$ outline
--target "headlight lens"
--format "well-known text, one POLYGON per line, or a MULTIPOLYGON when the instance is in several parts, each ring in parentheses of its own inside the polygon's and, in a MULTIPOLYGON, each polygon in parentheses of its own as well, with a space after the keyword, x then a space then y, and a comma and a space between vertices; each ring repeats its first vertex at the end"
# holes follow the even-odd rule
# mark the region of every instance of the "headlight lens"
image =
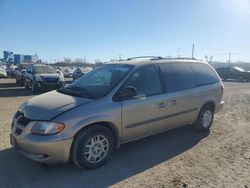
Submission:
POLYGON ((38 122, 32 127, 31 132, 34 134, 45 135, 49 135, 56 134, 60 132, 64 129, 65 125, 62 123, 50 122, 44 121, 40 121, 38 122))
POLYGON ((43 82, 43 79, 39 76, 37 76, 35 77, 36 81, 41 82, 43 82))

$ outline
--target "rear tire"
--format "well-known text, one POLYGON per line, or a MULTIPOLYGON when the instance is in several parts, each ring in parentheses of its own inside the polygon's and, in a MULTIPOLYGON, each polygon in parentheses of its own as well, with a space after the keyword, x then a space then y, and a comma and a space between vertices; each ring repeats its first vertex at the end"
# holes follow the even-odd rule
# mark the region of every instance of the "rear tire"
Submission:
POLYGON ((242 76, 239 77, 239 82, 244 82, 244 77, 242 76))
POLYGON ((205 105, 200 111, 198 117, 196 121, 193 125, 196 130, 205 131, 209 130, 213 122, 214 112, 214 110, 212 106, 210 105, 205 105))
POLYGON ((114 150, 114 138, 112 133, 108 128, 101 126, 94 126, 80 132, 75 138, 72 146, 71 153, 71 158, 74 163, 77 167, 81 168, 91 169, 99 167, 105 163, 110 157, 114 150))

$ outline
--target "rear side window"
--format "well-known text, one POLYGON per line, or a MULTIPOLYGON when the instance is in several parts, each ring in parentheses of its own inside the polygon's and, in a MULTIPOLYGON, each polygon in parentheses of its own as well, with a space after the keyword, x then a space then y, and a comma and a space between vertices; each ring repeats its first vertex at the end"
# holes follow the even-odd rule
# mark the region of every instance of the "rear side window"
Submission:
POLYGON ((212 69, 212 68, 205 64, 199 63, 192 63, 191 66, 194 71, 195 75, 194 77, 195 77, 196 86, 201 86, 215 83, 219 82, 219 79, 215 72, 212 69))
POLYGON ((190 66, 186 63, 182 62, 177 62, 179 63, 171 63, 159 64, 159 66, 162 72, 164 81, 165 88, 165 92, 167 92, 167 93, 180 91, 193 88, 195 87, 194 76, 193 72, 190 66))

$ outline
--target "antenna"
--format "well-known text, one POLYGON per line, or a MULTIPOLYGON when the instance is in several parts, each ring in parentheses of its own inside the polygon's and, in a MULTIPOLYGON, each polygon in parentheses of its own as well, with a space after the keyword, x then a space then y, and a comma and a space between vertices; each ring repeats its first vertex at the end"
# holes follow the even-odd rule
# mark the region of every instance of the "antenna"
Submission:
POLYGON ((194 43, 192 46, 192 58, 194 58, 194 43))

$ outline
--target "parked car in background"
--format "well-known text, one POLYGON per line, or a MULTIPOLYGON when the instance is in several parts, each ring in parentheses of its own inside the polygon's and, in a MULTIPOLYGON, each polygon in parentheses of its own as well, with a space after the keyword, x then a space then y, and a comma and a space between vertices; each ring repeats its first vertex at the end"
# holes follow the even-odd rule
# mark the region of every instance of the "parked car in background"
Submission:
POLYGON ((216 69, 217 73, 218 73, 222 80, 227 81, 225 80, 232 79, 237 80, 241 82, 246 81, 250 81, 250 72, 246 71, 243 69, 239 67, 220 67, 216 69))
POLYGON ((21 105, 13 118, 11 138, 12 145, 28 157, 36 161, 44 163, 64 163, 71 159, 79 168, 95 168, 105 163, 110 157, 114 150, 124 143, 181 126, 192 124, 194 128, 203 131, 208 131, 212 125, 214 113, 218 112, 224 103, 222 99, 224 86, 215 70, 207 63, 192 59, 175 59, 153 58, 146 60, 127 60, 101 66, 67 86, 38 96, 21 105))
POLYGON ((16 65, 11 65, 9 68, 10 72, 10 76, 14 77, 15 79, 15 71, 17 67, 16 65))
POLYGON ((62 76, 61 77, 65 78, 64 77, 64 74, 63 73, 60 69, 56 68, 58 74, 62 76))
POLYGON ((24 84, 26 89, 31 88, 32 92, 34 93, 38 91, 38 90, 42 90, 57 89, 64 86, 64 77, 58 73, 56 69, 52 67, 47 65, 36 64, 32 64, 27 67, 27 72, 26 72, 24 84))
POLYGON ((18 65, 15 72, 16 79, 16 83, 20 84, 21 86, 24 85, 26 71, 28 66, 32 64, 29 63, 22 63, 18 65))
POLYGON ((64 70, 63 68, 63 72, 62 70, 64 77, 72 78, 73 76, 73 72, 74 74, 75 69, 71 68, 65 68, 64 70))
POLYGON ((83 75, 86 74, 92 70, 94 70, 90 67, 80 68, 80 67, 76 69, 73 74, 73 81, 77 80, 78 79, 83 75))
POLYGON ((5 77, 4 78, 7 77, 7 73, 5 68, 4 67, 0 67, 0 77, 3 77, 1 78, 5 77))

